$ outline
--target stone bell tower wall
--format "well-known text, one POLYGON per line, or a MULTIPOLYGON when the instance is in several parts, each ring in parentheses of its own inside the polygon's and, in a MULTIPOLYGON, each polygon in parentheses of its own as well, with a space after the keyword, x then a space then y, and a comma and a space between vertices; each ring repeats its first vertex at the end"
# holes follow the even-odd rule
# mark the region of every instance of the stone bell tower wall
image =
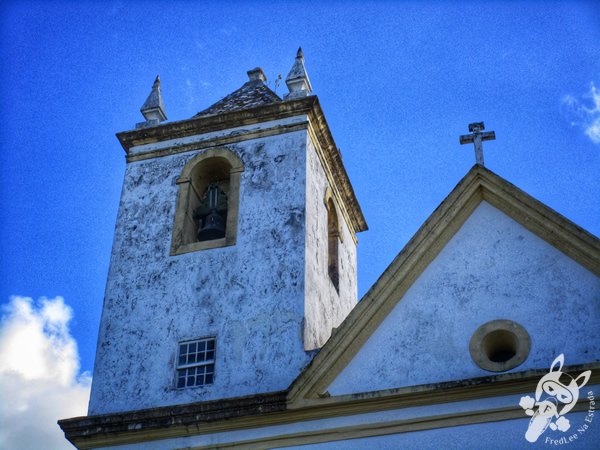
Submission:
POLYGON ((305 312, 304 344, 307 351, 322 347, 331 335, 333 328, 337 328, 357 303, 357 250, 355 236, 346 220, 347 215, 343 213, 346 206, 337 192, 337 186, 327 174, 323 164, 323 158, 319 156, 319 143, 309 139, 307 143, 306 226, 305 312), (339 279, 337 290, 328 273, 328 200, 335 206, 338 223, 338 263, 339 279))
POLYGON ((186 162, 205 149, 197 135, 131 149, 121 197, 99 335, 89 414, 100 414, 269 392, 286 389, 310 359, 303 346, 304 321, 306 194, 308 132, 305 128, 261 137, 231 133, 236 138, 222 146, 240 157, 244 167, 240 180, 237 242, 233 245, 170 256, 170 248, 179 186, 176 182, 186 162), (178 341, 204 337, 216 337, 215 383, 191 389, 176 389, 176 372, 178 341), (164 148, 195 147, 194 140, 198 141, 197 148, 169 155, 164 148), (145 158, 130 158, 143 153, 145 158))

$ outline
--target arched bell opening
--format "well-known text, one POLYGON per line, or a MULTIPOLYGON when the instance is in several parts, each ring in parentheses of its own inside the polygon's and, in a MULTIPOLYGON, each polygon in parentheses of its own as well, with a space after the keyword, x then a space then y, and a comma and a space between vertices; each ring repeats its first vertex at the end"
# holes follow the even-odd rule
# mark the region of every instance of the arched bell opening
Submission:
POLYGON ((237 155, 226 149, 211 149, 194 157, 185 167, 178 181, 179 191, 171 249, 171 254, 176 254, 210 248, 234 245, 236 241, 240 178, 243 167, 237 155))
POLYGON ((198 165, 192 173, 190 178, 191 188, 189 192, 189 210, 191 214, 190 229, 186 234, 190 240, 199 242, 223 238, 226 236, 228 205, 229 199, 231 166, 228 161, 222 158, 211 158, 198 165))

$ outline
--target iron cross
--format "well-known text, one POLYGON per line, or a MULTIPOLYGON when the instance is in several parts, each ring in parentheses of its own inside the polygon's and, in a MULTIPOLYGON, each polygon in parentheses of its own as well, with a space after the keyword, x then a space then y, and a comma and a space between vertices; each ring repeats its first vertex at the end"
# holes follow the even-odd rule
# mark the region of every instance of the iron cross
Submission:
POLYGON ((482 142, 488 140, 494 140, 496 139, 494 131, 488 132, 481 132, 485 129, 484 122, 478 122, 469 124, 469 130, 472 134, 460 136, 460 144, 473 143, 475 148, 476 163, 484 166, 482 142))

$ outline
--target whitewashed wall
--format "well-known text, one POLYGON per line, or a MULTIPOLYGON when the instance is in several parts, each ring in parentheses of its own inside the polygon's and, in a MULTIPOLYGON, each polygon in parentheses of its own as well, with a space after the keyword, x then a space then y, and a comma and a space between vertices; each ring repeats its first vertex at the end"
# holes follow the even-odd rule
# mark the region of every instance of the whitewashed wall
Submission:
POLYGON ((509 319, 521 324, 531 336, 531 351, 527 360, 511 371, 548 367, 557 355, 564 352, 566 365, 579 364, 600 360, 600 279, 559 251, 489 204, 484 202, 474 212, 436 258, 426 269, 369 339, 354 358, 328 388, 331 395, 345 394, 485 376, 492 374, 476 366, 469 353, 469 343, 472 335, 480 325, 495 319, 509 319))
POLYGON ((99 336, 89 414, 107 413, 252 394, 285 389, 309 360, 303 346, 306 165, 306 130, 226 146, 241 158, 245 167, 241 180, 237 245, 169 257, 169 252, 178 187, 175 182, 184 166, 198 151, 135 162, 127 164, 116 229, 99 336), (202 388, 175 389, 177 341, 215 335, 217 342, 215 383, 202 388))
POLYGON ((304 331, 305 349, 310 350, 321 347, 331 335, 332 328, 337 327, 357 303, 357 262, 356 247, 338 203, 338 219, 340 223, 342 240, 339 244, 338 254, 339 260, 339 294, 331 281, 328 272, 328 214, 325 202, 326 189, 330 186, 321 163, 311 140, 309 138, 307 151, 306 236, 306 254, 305 283, 306 289, 305 308, 306 322, 304 331))

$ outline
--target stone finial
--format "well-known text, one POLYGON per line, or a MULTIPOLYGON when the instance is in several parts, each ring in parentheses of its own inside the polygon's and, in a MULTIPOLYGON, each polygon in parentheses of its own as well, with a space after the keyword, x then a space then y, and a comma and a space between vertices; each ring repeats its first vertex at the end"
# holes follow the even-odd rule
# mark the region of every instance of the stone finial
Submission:
POLYGON ((294 64, 291 69, 286 78, 286 84, 290 92, 285 97, 285 99, 290 99, 308 96, 313 90, 304 65, 304 58, 301 46, 297 53, 294 64))
POLYGON ((167 120, 167 119, 161 93, 160 77, 158 74, 152 86, 152 89, 150 93, 140 110, 146 120, 147 121, 136 125, 137 128, 157 125, 161 122, 167 120))
POLYGON ((247 73, 248 76, 250 81, 257 81, 266 82, 266 76, 263 71, 261 67, 256 67, 256 68, 249 70, 247 73))

